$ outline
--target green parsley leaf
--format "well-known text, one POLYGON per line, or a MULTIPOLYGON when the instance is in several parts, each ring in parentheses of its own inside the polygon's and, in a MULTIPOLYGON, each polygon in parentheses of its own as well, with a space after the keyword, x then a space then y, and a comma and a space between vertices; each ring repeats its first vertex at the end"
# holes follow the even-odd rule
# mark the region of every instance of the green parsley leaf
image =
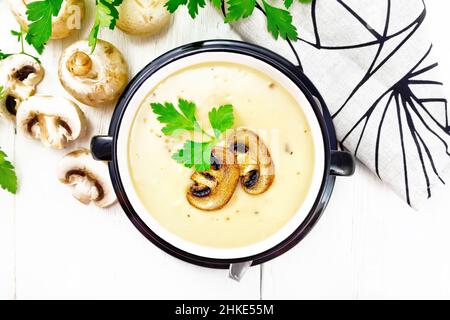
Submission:
POLYGON ((188 11, 191 17, 194 18, 198 15, 198 11, 199 7, 204 8, 206 4, 205 0, 189 0, 187 5, 188 9, 188 11))
POLYGON ((289 11, 271 6, 267 2, 263 0, 263 4, 264 8, 267 18, 267 28, 269 32, 271 32, 274 38, 278 39, 279 36, 284 39, 297 40, 298 35, 296 27, 292 23, 292 17, 289 11))
POLYGON ((165 124, 161 131, 166 135, 171 135, 177 130, 183 130, 196 132, 200 132, 203 136, 211 139, 208 141, 197 142, 192 140, 188 140, 184 143, 183 148, 173 154, 172 158, 186 167, 190 168, 195 167, 195 171, 206 171, 210 170, 211 162, 211 152, 221 135, 227 130, 233 126, 234 121, 233 106, 229 104, 220 106, 219 108, 213 108, 208 115, 211 126, 215 132, 213 137, 203 129, 198 122, 195 115, 196 109, 195 103, 179 98, 178 103, 179 112, 171 102, 159 103, 151 103, 150 105, 154 113, 158 115, 157 120, 161 123, 165 124))
POLYGON ((174 131, 178 130, 182 130, 193 131, 199 127, 198 123, 195 116, 196 109, 196 105, 193 103, 183 99, 178 99, 178 106, 181 111, 181 113, 177 110, 173 104, 169 102, 165 102, 164 104, 158 103, 151 103, 151 107, 154 113, 158 115, 158 121, 166 125, 161 131, 166 135, 171 135, 174 131))
POLYGON ((178 162, 188 168, 196 167, 195 168, 196 171, 206 171, 210 170, 211 164, 211 155, 212 149, 216 143, 215 141, 203 142, 196 142, 189 140, 185 142, 185 143, 182 149, 179 150, 172 155, 172 158, 178 162))
POLYGON ((42 54, 45 45, 51 36, 52 30, 52 16, 57 16, 60 10, 63 0, 44 0, 28 3, 26 12, 27 17, 30 22, 26 37, 26 41, 35 48, 38 53, 42 54))
POLYGON ((252 14, 254 9, 256 5, 256 0, 229 0, 227 1, 228 7, 228 11, 225 18, 225 22, 227 23, 236 21, 240 19, 248 17, 252 14))
POLYGON ((293 0, 283 0, 285 8, 289 9, 293 3, 293 0))
POLYGON ((12 54, 7 53, 3 53, 0 49, 0 60, 6 59, 8 57, 12 55, 12 54))
MULTIPOLYGON (((198 12, 199 8, 203 8, 207 5, 205 0, 168 0, 165 4, 166 9, 171 13, 173 13, 181 6, 187 6, 188 8, 189 15, 194 19, 198 14, 198 12)), ((210 0, 214 7, 218 8, 216 9, 221 9, 222 4, 222 0, 210 0)))
POLYGON ((17 41, 20 42, 22 39, 22 35, 23 37, 24 32, 20 31, 10 30, 11 34, 12 35, 16 37, 17 37, 17 41))
POLYGON ((96 45, 99 31, 100 27, 107 27, 112 30, 115 28, 119 15, 117 8, 121 3, 122 5, 123 0, 96 0, 96 8, 95 21, 88 38, 89 44, 93 53, 95 49, 96 45))
POLYGON ((214 131, 216 137, 219 138, 221 134, 232 127, 234 123, 233 106, 229 104, 225 105, 221 105, 218 109, 214 108, 210 111, 208 115, 210 123, 214 131))
POLYGON ((222 7, 222 0, 210 0, 214 7, 218 8, 216 9, 221 9, 222 7))
POLYGON ((7 156, 1 149, 0 151, 0 187, 8 191, 13 194, 15 194, 17 190, 17 178, 14 167, 8 160, 6 160, 7 156))
POLYGON ((165 4, 166 9, 171 13, 173 13, 177 10, 179 6, 186 5, 187 5, 188 1, 189 0, 168 0, 165 4))

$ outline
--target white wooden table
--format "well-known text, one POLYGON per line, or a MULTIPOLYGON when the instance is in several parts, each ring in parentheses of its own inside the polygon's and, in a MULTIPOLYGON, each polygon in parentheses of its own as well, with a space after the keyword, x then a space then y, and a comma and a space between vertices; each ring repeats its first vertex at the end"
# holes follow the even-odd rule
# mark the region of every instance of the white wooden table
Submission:
MULTIPOLYGON (((0 146, 15 162, 21 187, 16 197, 0 190, 0 299, 55 298, 125 298, 260 299, 336 298, 351 299, 380 298, 450 298, 450 210, 448 205, 449 189, 445 189, 417 212, 409 208, 365 168, 358 166, 355 176, 350 179, 339 179, 331 202, 325 214, 310 234, 300 245, 276 260, 251 269, 240 284, 228 279, 226 271, 204 269, 179 261, 164 253, 150 243, 134 228, 118 205, 107 210, 84 206, 73 199, 69 188, 60 185, 55 176, 55 168, 58 161, 66 151, 56 152, 14 133, 13 125, 0 120, 0 146)), ((211 8, 202 11, 198 19, 192 22, 184 11, 177 14, 168 33, 155 38, 143 39, 128 37, 120 31, 102 31, 102 37, 114 43, 126 56, 133 75, 154 58, 175 46, 201 39, 224 38, 239 39, 211 8)), ((435 42, 435 52, 439 54, 444 81, 450 85, 450 43, 447 32, 450 28, 450 5, 445 1, 428 1, 430 30, 435 42)), ((46 73, 45 80, 39 87, 39 94, 67 95, 57 80, 56 63, 63 48, 79 38, 86 38, 89 23, 85 23, 81 33, 68 39, 50 43, 42 58, 46 73)), ((4 1, 0 1, 0 47, 5 51, 18 50, 17 45, 8 30, 18 28, 4 1)), ((112 108, 98 109, 83 107, 90 121, 90 135, 107 133, 112 108)), ((89 136, 68 149, 89 145, 89 136)), ((94 19, 91 9, 87 21, 94 19)))

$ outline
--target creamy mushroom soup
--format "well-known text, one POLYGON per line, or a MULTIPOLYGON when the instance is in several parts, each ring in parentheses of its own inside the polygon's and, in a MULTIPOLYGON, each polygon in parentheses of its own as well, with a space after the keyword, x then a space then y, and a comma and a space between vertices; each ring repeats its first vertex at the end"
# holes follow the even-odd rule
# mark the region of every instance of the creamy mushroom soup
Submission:
POLYGON ((294 216, 306 198, 312 179, 314 168, 314 149, 313 140, 307 120, 300 105, 287 91, 267 75, 246 66, 230 63, 211 62, 188 67, 169 76, 152 89, 142 103, 133 122, 130 132, 128 156, 129 168, 136 193, 147 210, 165 229, 185 240, 208 247, 221 248, 235 248, 250 245, 264 240, 278 231, 294 216), (194 171, 181 165, 172 159, 172 154, 183 145, 183 134, 175 138, 166 136, 161 133, 162 124, 158 121, 150 106, 153 102, 171 101, 175 106, 179 97, 195 102, 197 106, 196 117, 203 127, 209 127, 208 112, 214 107, 230 103, 234 108, 234 128, 250 128, 267 147, 273 160, 274 178, 270 186, 260 194, 250 194, 240 182, 226 205, 217 210, 207 211, 196 208, 187 199, 187 193, 193 182, 190 178, 194 171))

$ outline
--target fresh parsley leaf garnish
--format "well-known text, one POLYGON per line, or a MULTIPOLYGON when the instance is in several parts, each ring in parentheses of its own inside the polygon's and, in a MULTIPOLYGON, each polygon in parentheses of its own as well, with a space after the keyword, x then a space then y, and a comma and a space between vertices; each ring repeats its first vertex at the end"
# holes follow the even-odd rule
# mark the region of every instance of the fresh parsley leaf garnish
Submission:
POLYGON ((157 103, 150 103, 152 110, 157 116, 157 120, 161 123, 165 125, 161 130, 164 134, 169 136, 174 134, 178 130, 182 130, 201 133, 201 136, 209 138, 209 140, 200 142, 188 140, 184 143, 183 148, 175 152, 172 156, 174 160, 188 168, 195 167, 195 171, 206 171, 210 169, 211 163, 211 152, 223 133, 232 127, 234 123, 233 106, 229 104, 223 105, 217 108, 212 108, 208 115, 211 127, 214 131, 214 135, 208 134, 201 126, 198 122, 195 115, 196 107, 195 103, 179 98, 178 103, 179 112, 171 102, 157 103))
POLYGON ((228 0, 227 2, 228 6, 228 10, 225 18, 225 22, 227 23, 236 21, 240 19, 249 17, 253 12, 254 9, 256 5, 256 0, 228 0))
POLYGON ((6 59, 8 57, 12 55, 13 54, 7 53, 5 53, 0 50, 0 60, 6 59))
POLYGON ((158 121, 166 125, 161 131, 166 135, 170 136, 177 130, 193 131, 200 126, 199 125, 195 117, 196 105, 193 103, 183 99, 178 99, 178 106, 181 111, 181 113, 177 110, 173 104, 169 102, 165 102, 164 104, 158 103, 151 103, 151 107, 154 113, 158 115, 158 121))
POLYGON ((172 159, 183 165, 188 168, 191 168, 195 166, 195 171, 206 171, 210 170, 211 162, 211 155, 212 149, 215 145, 217 141, 213 140, 206 142, 196 142, 188 139, 185 143, 182 149, 179 150, 172 155, 172 159))
POLYGON ((123 0, 96 0, 96 9, 94 26, 92 28, 88 39, 92 52, 95 50, 96 45, 99 31, 100 27, 107 27, 112 30, 115 28, 117 21, 119 17, 119 13, 117 7, 122 4, 123 0))
POLYGON ((198 13, 199 7, 204 8, 206 4, 205 0, 189 0, 187 5, 188 9, 188 11, 191 17, 194 18, 196 17, 198 13))
POLYGON ((20 42, 21 42, 24 34, 25 33, 21 30, 22 31, 10 30, 11 35, 15 36, 16 38, 17 36, 17 41, 20 42))
POLYGON ((0 148, 0 187, 8 191, 13 194, 15 194, 17 190, 17 178, 14 167, 11 163, 10 161, 6 160, 7 156, 0 148))
POLYGON ((63 0, 44 0, 28 3, 26 12, 28 20, 31 22, 28 27, 28 31, 26 37, 26 41, 35 48, 38 53, 42 54, 46 42, 50 39, 52 32, 52 18, 57 16, 61 8, 63 0))
POLYGON ((188 1, 189 0, 168 0, 165 4, 166 9, 171 13, 173 13, 177 10, 179 6, 187 5, 188 1))
POLYGON ((210 0, 213 6, 217 8, 217 9, 221 9, 222 5, 222 0, 210 0))
MULTIPOLYGON (((276 40, 279 37, 286 40, 287 39, 294 41, 298 41, 298 35, 296 27, 292 24, 292 16, 289 11, 271 5, 264 0, 262 0, 262 7, 254 0, 210 0, 214 7, 219 9, 223 9, 226 23, 234 22, 248 17, 253 14, 255 7, 261 10, 265 14, 267 21, 267 28, 276 40), (221 7, 225 1, 227 2, 227 7, 221 7)), ((190 14, 192 18, 197 18, 199 7, 204 8, 206 0, 167 0, 165 6, 170 13, 174 13, 180 6, 187 6, 190 14)), ((284 6, 288 10, 292 6, 294 0, 283 0, 284 6)), ((312 2, 312 0, 297 0, 301 3, 307 4, 312 2)))
POLYGON ((214 108, 210 111, 208 115, 210 123, 214 131, 216 138, 219 138, 224 132, 232 127, 234 123, 233 106, 229 104, 223 105, 218 108, 214 108))
POLYGON ((297 40, 298 35, 296 27, 292 23, 292 17, 289 11, 271 6, 267 2, 263 0, 264 9, 266 13, 267 19, 267 28, 276 40, 279 36, 284 39, 297 40))
POLYGON ((288 9, 290 8, 293 3, 294 0, 283 0, 284 4, 284 6, 288 9))
POLYGON ((0 49, 0 60, 6 59, 8 57, 14 54, 23 54, 33 58, 34 59, 39 63, 41 63, 39 59, 39 58, 30 54, 25 51, 24 39, 25 39, 27 34, 22 28, 18 31, 14 30, 10 30, 11 35, 17 38, 17 41, 21 43, 21 48, 20 52, 16 53, 3 53, 0 49))
MULTIPOLYGON (((192 18, 196 18, 197 17, 199 8, 203 8, 207 5, 205 0, 168 0, 165 5, 166 9, 171 13, 173 13, 181 6, 187 6, 189 14, 192 18)), ((221 4, 221 0, 210 0, 213 5, 217 8, 221 8, 222 2, 221 4)))

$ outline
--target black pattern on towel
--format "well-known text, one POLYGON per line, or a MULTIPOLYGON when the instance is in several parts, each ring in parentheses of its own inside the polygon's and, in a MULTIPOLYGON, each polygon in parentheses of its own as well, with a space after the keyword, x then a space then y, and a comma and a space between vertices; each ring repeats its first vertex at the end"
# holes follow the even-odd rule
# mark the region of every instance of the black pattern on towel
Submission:
POLYGON ((415 206, 433 195, 433 186, 445 184, 445 173, 450 163, 450 130, 448 118, 447 101, 443 96, 442 83, 438 80, 437 65, 431 54, 432 47, 424 27, 426 20, 426 7, 423 0, 317 0, 310 5, 294 4, 291 10, 300 35, 299 39, 295 42, 272 39, 269 33, 257 32, 265 22, 263 9, 258 5, 251 17, 234 24, 233 28, 246 40, 265 46, 278 52, 295 63, 299 64, 319 89, 332 113, 341 146, 351 151, 367 166, 411 205, 415 206))

